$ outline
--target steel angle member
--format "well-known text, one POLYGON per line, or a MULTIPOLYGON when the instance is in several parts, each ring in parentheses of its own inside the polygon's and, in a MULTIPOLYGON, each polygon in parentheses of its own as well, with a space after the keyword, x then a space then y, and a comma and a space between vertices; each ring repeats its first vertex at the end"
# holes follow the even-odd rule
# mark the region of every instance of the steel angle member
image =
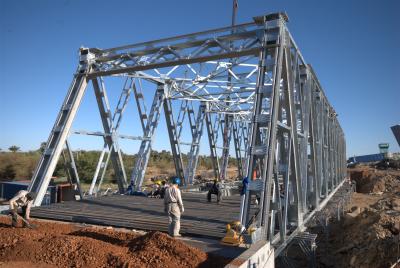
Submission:
POLYGON ((258 191, 258 192, 263 190, 264 185, 263 180, 259 179, 255 179, 257 180, 251 180, 248 185, 249 192, 250 191, 258 191))
POLYGON ((119 138, 118 132, 115 130, 113 131, 112 131, 111 135, 111 139, 113 143, 117 143, 119 138))
POLYGON ((252 147, 251 152, 251 154, 256 155, 265 155, 267 152, 267 145, 259 145, 261 146, 256 146, 252 147))
POLYGON ((305 134, 301 132, 297 132, 298 138, 302 138, 302 139, 306 138, 305 134))
POLYGON ((270 210, 279 210, 279 203, 277 202, 271 202, 270 208, 272 209, 270 210))
POLYGON ((286 172, 288 169, 288 165, 286 164, 280 163, 278 167, 278 171, 279 173, 286 172))
POLYGON ((290 131, 291 129, 291 127, 280 121, 278 121, 277 124, 282 130, 290 131))
POLYGON ((270 114, 259 114, 255 116, 255 120, 254 121, 259 124, 260 127, 266 127, 268 123, 269 123, 271 118, 270 114))
POLYGON ((265 85, 261 88, 260 92, 265 95, 263 96, 269 98, 272 94, 272 85, 265 85))
POLYGON ((49 148, 44 151, 44 155, 52 155, 54 153, 54 149, 53 148, 49 148))
POLYGON ((63 106, 62 109, 63 111, 67 111, 71 109, 72 105, 73 104, 67 104, 63 106))
POLYGON ((316 99, 319 100, 321 99, 321 95, 322 95, 321 91, 315 91, 314 94, 316 99))
POLYGON ((79 63, 81 64, 90 63, 88 64, 95 62, 95 58, 96 58, 95 54, 90 52, 91 51, 87 48, 80 48, 80 50, 79 63))

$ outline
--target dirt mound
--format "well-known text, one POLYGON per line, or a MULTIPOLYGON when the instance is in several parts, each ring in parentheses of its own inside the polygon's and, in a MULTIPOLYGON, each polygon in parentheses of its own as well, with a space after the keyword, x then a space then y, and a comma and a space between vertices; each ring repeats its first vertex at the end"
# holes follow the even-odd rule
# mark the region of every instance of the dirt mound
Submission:
POLYGON ((130 242, 128 245, 130 251, 142 262, 148 264, 149 267, 196 267, 200 263, 205 263, 207 260, 207 254, 198 249, 191 247, 180 241, 172 238, 164 233, 156 232, 151 232, 143 236, 138 237, 130 242), (154 252, 160 252, 160 254, 154 255, 154 252))
POLYGON ((380 212, 370 209, 364 211, 355 218, 347 218, 340 222, 332 223, 329 237, 320 236, 321 240, 318 243, 318 254, 319 262, 321 267, 390 267, 399 257, 399 249, 400 211, 396 213, 387 214, 387 212, 380 212))
POLYGON ((360 167, 353 169, 349 170, 350 179, 356 182, 356 191, 360 193, 376 193, 393 192, 400 191, 400 172, 391 170, 378 170, 366 167, 360 167))
POLYGON ((16 266, 31 267, 148 267, 222 267, 226 264, 225 260, 207 254, 198 249, 191 247, 160 232, 152 232, 142 235, 132 232, 119 232, 102 228, 80 228, 72 225, 43 222, 35 222, 39 227, 34 230, 10 227, 10 219, 6 217, 0 217, 0 267, 12 267, 16 266), (19 266, 20 262, 25 264, 19 266))
POLYGON ((318 234, 317 241, 317 260, 320 267, 389 267, 397 261, 400 256, 400 171, 392 170, 387 170, 383 171, 368 167, 359 167, 349 171, 351 179, 357 182, 357 192, 352 195, 351 201, 344 216, 340 220, 331 222, 327 231, 319 227, 312 231, 318 234))

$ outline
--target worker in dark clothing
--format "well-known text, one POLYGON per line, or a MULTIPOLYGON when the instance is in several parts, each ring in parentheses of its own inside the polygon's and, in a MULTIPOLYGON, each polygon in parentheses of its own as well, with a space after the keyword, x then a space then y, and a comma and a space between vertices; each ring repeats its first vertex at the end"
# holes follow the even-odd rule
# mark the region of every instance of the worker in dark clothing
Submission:
POLYGON ((220 203, 222 195, 221 186, 217 179, 215 179, 213 184, 209 190, 207 196, 208 203, 209 202, 211 202, 211 195, 213 194, 217 195, 217 203, 220 203))
POLYGON ((242 181, 242 187, 240 195, 242 196, 245 195, 248 188, 249 181, 248 177, 244 177, 242 181))
POLYGON ((165 182, 167 181, 163 181, 162 180, 161 185, 162 183, 160 193, 160 198, 161 198, 163 199, 165 195, 166 191, 166 189, 170 186, 165 182))

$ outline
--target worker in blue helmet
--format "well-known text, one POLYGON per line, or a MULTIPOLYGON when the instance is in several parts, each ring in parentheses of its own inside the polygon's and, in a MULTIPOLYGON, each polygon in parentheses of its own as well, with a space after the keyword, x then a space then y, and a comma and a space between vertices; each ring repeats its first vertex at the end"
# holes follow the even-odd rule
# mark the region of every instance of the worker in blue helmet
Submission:
POLYGON ((180 228, 180 219, 181 215, 184 211, 184 208, 181 196, 181 192, 178 187, 180 185, 181 181, 179 177, 173 177, 170 179, 171 185, 165 190, 164 203, 164 211, 168 214, 169 224, 168 231, 170 236, 177 237, 182 236, 179 234, 180 228))

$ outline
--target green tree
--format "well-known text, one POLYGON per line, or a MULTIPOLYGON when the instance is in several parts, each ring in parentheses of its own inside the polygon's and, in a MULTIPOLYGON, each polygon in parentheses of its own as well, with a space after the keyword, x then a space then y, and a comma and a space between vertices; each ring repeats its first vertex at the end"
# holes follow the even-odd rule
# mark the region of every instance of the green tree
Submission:
POLYGON ((19 147, 15 145, 12 146, 8 148, 9 150, 10 151, 14 153, 20 150, 20 147, 19 147))
POLYGON ((40 145, 39 149, 38 150, 42 155, 46 147, 47 143, 46 142, 42 142, 40 145))
POLYGON ((9 180, 13 180, 15 178, 16 174, 16 172, 14 166, 12 164, 8 164, 1 172, 0 170, 0 180, 5 180, 5 181, 9 180))

